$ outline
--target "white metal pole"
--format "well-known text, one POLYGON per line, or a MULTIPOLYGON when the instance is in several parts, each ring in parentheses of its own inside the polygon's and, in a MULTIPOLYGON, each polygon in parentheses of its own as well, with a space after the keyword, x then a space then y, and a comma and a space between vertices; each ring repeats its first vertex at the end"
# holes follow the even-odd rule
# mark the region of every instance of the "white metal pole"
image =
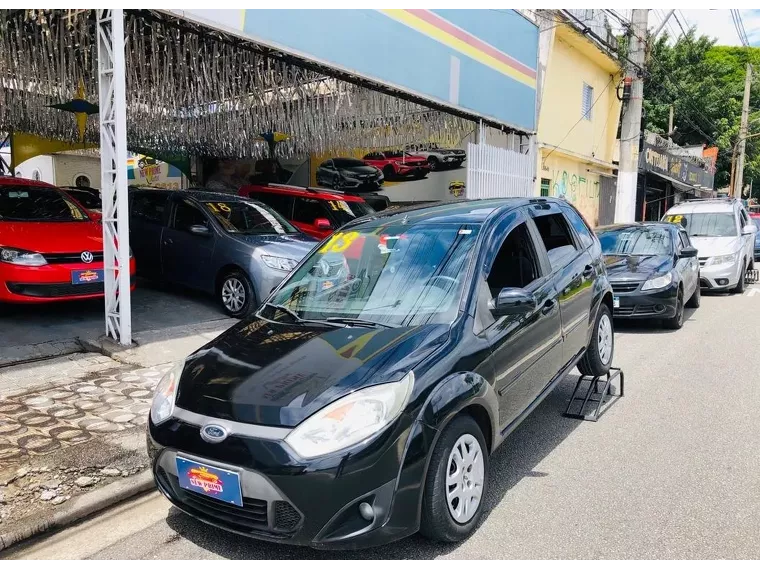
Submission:
POLYGON ((124 38, 124 15, 122 9, 104 10, 97 10, 99 103, 101 168, 101 190, 103 206, 103 234, 105 281, 105 310, 106 334, 124 345, 131 345, 131 305, 129 259, 130 255, 128 217, 126 129, 125 47, 124 38))

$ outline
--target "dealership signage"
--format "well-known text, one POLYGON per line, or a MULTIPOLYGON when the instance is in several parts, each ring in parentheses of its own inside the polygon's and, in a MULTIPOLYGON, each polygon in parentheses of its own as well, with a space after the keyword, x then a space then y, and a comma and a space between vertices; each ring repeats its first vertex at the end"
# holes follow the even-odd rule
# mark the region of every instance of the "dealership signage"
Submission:
POLYGON ((640 168, 648 172, 663 175, 690 186, 712 189, 714 185, 714 175, 707 170, 691 161, 689 157, 676 155, 663 148, 655 146, 645 142, 643 150, 640 154, 640 168))

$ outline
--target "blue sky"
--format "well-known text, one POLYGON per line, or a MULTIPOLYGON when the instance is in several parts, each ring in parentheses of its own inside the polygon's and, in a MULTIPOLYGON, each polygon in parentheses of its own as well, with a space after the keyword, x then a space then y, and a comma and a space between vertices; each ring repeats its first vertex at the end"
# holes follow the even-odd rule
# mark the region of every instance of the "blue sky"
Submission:
MULTIPOLYGON (((684 26, 696 26, 699 33, 717 38, 719 45, 741 45, 729 9, 703 9, 699 10, 677 9, 676 13, 684 26)), ((740 10, 747 36, 751 45, 760 47, 760 10, 744 10, 740 10)), ((670 9, 651 9, 649 13, 649 23, 650 29, 658 26, 664 16, 670 9)), ((682 32, 672 15, 665 27, 671 36, 682 32)), ((615 9, 622 15, 629 18, 631 10, 621 9, 615 9)))

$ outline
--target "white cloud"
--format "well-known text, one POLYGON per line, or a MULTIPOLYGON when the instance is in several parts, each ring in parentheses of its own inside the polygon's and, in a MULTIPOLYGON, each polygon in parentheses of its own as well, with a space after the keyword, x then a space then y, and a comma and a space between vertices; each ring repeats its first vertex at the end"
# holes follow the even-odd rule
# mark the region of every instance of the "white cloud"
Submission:
MULTIPOLYGON (((675 14, 685 29, 695 25, 698 34, 716 38, 718 45, 741 45, 729 8, 677 8, 675 14)), ((756 8, 739 8, 750 45, 760 46, 760 11, 756 8)), ((657 28, 665 15, 669 12, 671 8, 651 8, 649 12, 649 30, 657 28)), ((671 16, 665 28, 670 36, 681 35, 681 29, 674 16, 671 16)), ((631 20, 631 8, 614 8, 616 12, 625 18, 631 20)))

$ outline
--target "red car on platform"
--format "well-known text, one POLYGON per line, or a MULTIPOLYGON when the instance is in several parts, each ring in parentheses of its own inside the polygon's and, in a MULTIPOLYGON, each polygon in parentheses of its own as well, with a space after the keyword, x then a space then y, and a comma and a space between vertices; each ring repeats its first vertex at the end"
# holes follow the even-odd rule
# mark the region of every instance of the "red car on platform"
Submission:
POLYGON ((375 209, 371 207, 359 196, 322 189, 276 184, 269 185, 249 185, 241 187, 238 194, 262 202, 270 206, 303 232, 318 239, 322 239, 332 234, 336 229, 357 218, 375 213, 375 209))
MULTIPOLYGON (((21 303, 38 303, 104 297, 103 226, 82 207, 61 190, 47 183, 12 177, 0 177, 0 302, 21 303)), ((134 289, 135 260, 130 256, 130 287, 134 289)))
POLYGON ((389 151, 385 152, 373 152, 368 154, 363 157, 364 162, 381 170, 386 180, 403 178, 422 179, 430 172, 430 167, 426 159, 422 157, 399 151, 389 151))

